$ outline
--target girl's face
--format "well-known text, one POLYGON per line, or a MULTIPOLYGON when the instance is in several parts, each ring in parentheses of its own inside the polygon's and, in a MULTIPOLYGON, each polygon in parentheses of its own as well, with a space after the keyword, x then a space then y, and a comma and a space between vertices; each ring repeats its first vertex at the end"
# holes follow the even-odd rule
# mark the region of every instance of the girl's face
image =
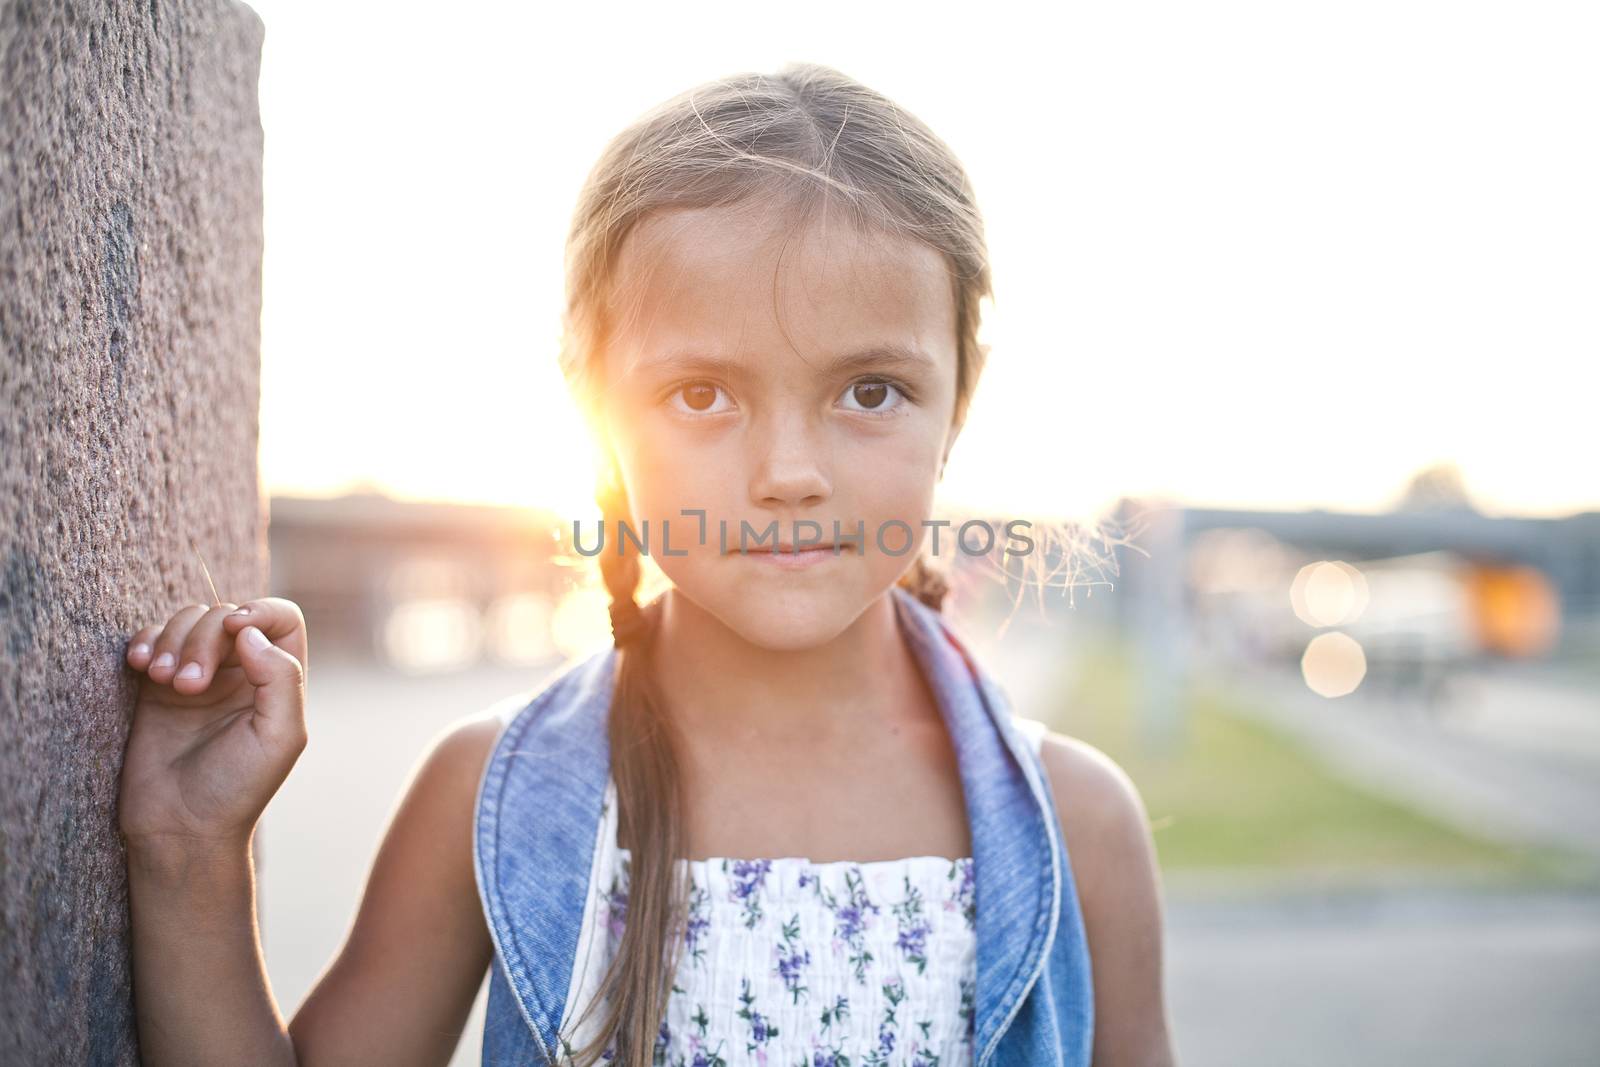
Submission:
MULTIPOLYGON (((956 309, 941 253, 916 241, 858 233, 842 220, 799 231, 759 210, 700 208, 660 212, 636 227, 622 250, 618 280, 642 301, 618 327, 606 354, 608 430, 639 535, 648 521, 650 554, 681 593, 753 644, 775 650, 811 648, 837 636, 910 567, 924 539, 936 484, 959 427, 952 425, 957 372, 956 309), (806 554, 807 566, 790 567, 759 550, 775 542, 841 544, 839 553, 806 554), (664 520, 670 521, 670 546, 660 543, 664 520)), ((606 551, 615 551, 615 529, 607 531, 606 551)), ((939 549, 953 541, 945 529, 939 549)))

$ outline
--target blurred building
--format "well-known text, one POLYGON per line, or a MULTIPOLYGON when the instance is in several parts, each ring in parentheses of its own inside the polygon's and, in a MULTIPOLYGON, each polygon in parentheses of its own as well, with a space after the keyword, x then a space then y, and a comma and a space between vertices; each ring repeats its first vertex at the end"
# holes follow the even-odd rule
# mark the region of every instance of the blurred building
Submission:
POLYGON ((1442 672, 1501 659, 1578 660, 1600 654, 1600 511, 1559 518, 1489 517, 1458 501, 1414 502, 1388 513, 1281 512, 1161 506, 1125 499, 1115 511, 1116 520, 1135 532, 1140 551, 1120 550, 1113 618, 1147 650, 1156 669, 1178 675, 1191 655, 1244 664, 1299 660, 1311 688, 1333 697, 1363 684, 1425 685, 1442 672))
POLYGON ((551 618, 569 587, 568 570, 555 563, 561 530, 554 514, 519 508, 402 501, 367 491, 332 499, 274 496, 270 502, 271 593, 297 601, 305 613, 319 655, 371 660, 414 669, 438 669, 488 661, 535 662, 552 655, 551 618))

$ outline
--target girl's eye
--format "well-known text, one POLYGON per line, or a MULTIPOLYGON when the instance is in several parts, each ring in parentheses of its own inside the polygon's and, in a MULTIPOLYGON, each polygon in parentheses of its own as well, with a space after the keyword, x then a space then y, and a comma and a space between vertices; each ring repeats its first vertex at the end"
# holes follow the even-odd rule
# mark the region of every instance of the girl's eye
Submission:
MULTIPOLYGON (((888 415, 898 410, 909 396, 904 387, 886 379, 864 379, 848 385, 842 398, 846 403, 847 410, 876 415, 888 415)), ((733 408, 721 386, 709 381, 695 381, 678 386, 669 395, 675 410, 686 415, 705 415, 720 414, 733 408), (723 395, 723 403, 718 405, 719 393, 723 395)))
POLYGON ((718 409, 713 407, 722 388, 711 382, 690 382, 676 388, 670 395, 675 402, 674 407, 680 412, 693 415, 719 413, 727 408, 718 409))
POLYGON ((861 406, 847 409, 872 414, 887 414, 897 410, 901 405, 895 403, 895 397, 906 398, 905 391, 895 383, 881 379, 863 379, 847 387, 843 398, 861 406))

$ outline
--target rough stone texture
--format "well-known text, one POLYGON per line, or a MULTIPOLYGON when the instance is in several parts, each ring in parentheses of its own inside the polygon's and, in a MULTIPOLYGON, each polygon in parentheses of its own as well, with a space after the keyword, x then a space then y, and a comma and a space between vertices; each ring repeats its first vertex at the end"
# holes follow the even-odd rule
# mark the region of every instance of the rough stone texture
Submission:
POLYGON ((136 682, 122 658, 127 637, 188 603, 212 602, 191 535, 226 601, 265 593, 266 512, 257 479, 262 138, 256 93, 264 26, 248 7, 214 0, 116 2, 0 0, 0 1063, 136 1064, 128 959, 126 881, 116 819, 117 784, 136 682))

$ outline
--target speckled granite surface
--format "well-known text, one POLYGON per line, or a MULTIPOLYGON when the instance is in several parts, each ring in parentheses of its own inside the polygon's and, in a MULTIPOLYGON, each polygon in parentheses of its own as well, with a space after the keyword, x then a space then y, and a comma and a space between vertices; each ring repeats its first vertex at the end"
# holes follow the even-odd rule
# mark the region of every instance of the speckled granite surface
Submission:
POLYGON ((223 2, 0 1, 0 1063, 136 1064, 127 955, 125 878, 114 809, 121 758, 135 687, 121 656, 127 635, 190 602, 209 602, 209 590, 188 539, 192 536, 226 601, 265 591, 265 509, 257 481, 263 139, 256 97, 263 24, 247 6, 223 2))

